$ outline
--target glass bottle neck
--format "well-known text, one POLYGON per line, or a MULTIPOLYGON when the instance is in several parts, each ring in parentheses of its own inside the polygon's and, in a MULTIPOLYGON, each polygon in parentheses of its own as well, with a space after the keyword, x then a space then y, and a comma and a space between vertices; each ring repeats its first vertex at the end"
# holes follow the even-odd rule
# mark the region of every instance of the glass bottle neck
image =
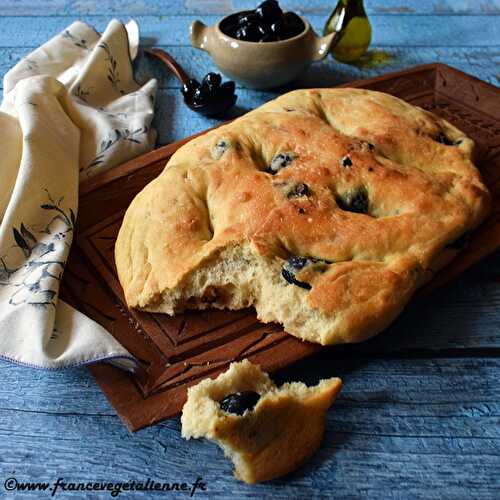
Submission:
POLYGON ((363 0, 340 0, 338 6, 338 7, 342 5, 343 7, 348 8, 351 12, 352 15, 361 17, 366 15, 364 7, 364 3, 363 0))

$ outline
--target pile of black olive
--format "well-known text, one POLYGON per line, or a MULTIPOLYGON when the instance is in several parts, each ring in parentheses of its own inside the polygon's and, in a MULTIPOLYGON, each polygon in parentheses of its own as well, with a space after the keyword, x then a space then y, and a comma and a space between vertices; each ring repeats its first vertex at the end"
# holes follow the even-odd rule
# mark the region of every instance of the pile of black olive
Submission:
POLYGON ((289 39, 298 35, 305 29, 305 25, 299 16, 292 12, 284 13, 276 0, 266 0, 254 10, 242 12, 229 17, 221 27, 222 31, 229 36, 243 41, 256 42, 271 42, 289 39))
POLYGON ((211 116, 223 113, 236 102, 237 97, 235 94, 235 85, 233 81, 222 82, 221 74, 211 72, 206 75, 200 84, 197 80, 193 79, 188 80, 182 87, 182 93, 187 104, 194 109, 208 116, 211 116))

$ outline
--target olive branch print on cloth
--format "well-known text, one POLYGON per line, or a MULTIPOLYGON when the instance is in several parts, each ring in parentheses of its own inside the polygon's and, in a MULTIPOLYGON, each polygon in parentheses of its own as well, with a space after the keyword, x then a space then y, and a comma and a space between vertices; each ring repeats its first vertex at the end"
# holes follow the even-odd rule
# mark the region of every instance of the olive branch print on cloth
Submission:
POLYGON ((39 68, 38 62, 33 60, 29 58, 26 58, 24 62, 24 63, 28 70, 34 73, 38 73, 40 71, 39 68))
POLYGON ((73 35, 70 31, 66 29, 61 34, 62 37, 66 39, 71 40, 74 44, 76 46, 85 50, 90 51, 90 47, 88 47, 86 39, 82 39, 73 35))
POLYGON ((120 93, 120 94, 124 95, 125 92, 121 89, 118 88, 118 83, 120 83, 119 73, 117 67, 117 61, 113 55, 109 46, 106 42, 102 42, 97 46, 102 49, 106 52, 107 56, 106 60, 109 64, 107 78, 111 83, 114 89, 120 93))
POLYGON ((73 95, 86 103, 87 103, 87 98, 90 94, 90 89, 91 91, 92 87, 88 89, 84 89, 79 83, 74 90, 73 95))
POLYGON ((19 228, 13 227, 14 248, 22 251, 26 260, 19 267, 9 267, 6 256, 0 257, 0 286, 14 288, 8 303, 13 306, 27 304, 39 307, 55 307, 57 298, 57 284, 61 280, 71 242, 75 224, 75 215, 71 207, 68 212, 61 208, 63 197, 56 201, 51 196, 47 190, 48 201, 39 207, 51 213, 49 221, 41 226, 38 230, 34 227, 27 228, 23 222, 19 228))
POLYGON ((105 160, 106 153, 114 146, 121 141, 126 141, 141 144, 141 142, 138 137, 148 132, 148 127, 144 126, 134 130, 124 129, 121 130, 117 129, 114 130, 114 136, 111 136, 101 141, 100 148, 97 155, 86 167, 80 168, 80 171, 102 164, 105 160))

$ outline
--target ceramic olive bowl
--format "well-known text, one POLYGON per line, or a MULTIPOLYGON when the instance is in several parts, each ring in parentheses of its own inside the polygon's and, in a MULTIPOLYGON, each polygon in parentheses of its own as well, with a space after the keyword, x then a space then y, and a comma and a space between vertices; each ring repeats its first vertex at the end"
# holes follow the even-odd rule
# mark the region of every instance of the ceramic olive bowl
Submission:
POLYGON ((209 27, 197 20, 192 23, 190 30, 191 41, 193 46, 209 53, 215 63, 224 74, 247 87, 255 89, 263 89, 281 86, 297 78, 308 68, 311 63, 321 60, 327 56, 337 33, 333 33, 323 37, 317 36, 306 19, 300 17, 304 25, 304 29, 299 35, 285 40, 273 42, 256 42, 242 41, 225 34, 221 29, 235 17, 245 12, 238 12, 224 18, 216 24, 209 27))

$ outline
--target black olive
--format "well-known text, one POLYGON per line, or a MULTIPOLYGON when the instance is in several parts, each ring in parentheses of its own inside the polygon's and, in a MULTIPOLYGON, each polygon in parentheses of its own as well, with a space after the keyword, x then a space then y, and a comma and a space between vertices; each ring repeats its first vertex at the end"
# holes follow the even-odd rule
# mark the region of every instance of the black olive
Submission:
POLYGON ((287 197, 290 198, 307 196, 310 194, 309 189, 309 187, 304 183, 299 183, 294 186, 292 190, 288 192, 287 197))
POLYGON ((206 86, 209 90, 209 92, 214 93, 216 92, 220 85, 222 80, 221 75, 217 73, 210 72, 204 77, 202 81, 202 85, 206 86))
POLYGON ((186 104, 192 109, 206 116, 214 116, 221 115, 236 103, 237 97, 235 93, 235 84, 231 80, 221 85, 221 76, 216 73, 209 73, 203 78, 201 86, 196 80, 189 80, 182 90, 186 104))
POLYGON ((279 41, 279 37, 273 34, 266 34, 262 36, 259 41, 262 42, 270 42, 279 41))
POLYGON ((248 40, 248 32, 247 25, 246 25, 238 28, 235 34, 235 38, 239 39, 237 40, 241 40, 245 41, 248 40))
POLYGON ((268 35, 272 35, 274 34, 271 30, 270 26, 266 24, 260 24, 258 27, 259 30, 262 36, 268 35))
POLYGON ((236 38, 236 33, 239 27, 237 24, 229 23, 220 28, 225 34, 233 38, 236 38))
POLYGON ((309 290, 312 288, 310 284, 305 282, 300 281, 295 279, 295 275, 287 269, 284 266, 282 270, 282 275, 283 277, 288 283, 293 284, 299 287, 304 289, 309 290))
POLYGON ((281 18, 277 20, 277 21, 270 25, 270 29, 272 33, 273 33, 277 36, 282 38, 287 35, 285 35, 285 25, 284 18, 281 18))
POLYGON ((368 147, 370 150, 374 150, 375 148, 375 146, 371 143, 367 143, 368 147))
POLYGON ((261 34, 261 38, 258 40, 261 42, 267 42, 278 41, 279 39, 276 35, 271 29, 269 25, 265 24, 260 24, 259 26, 259 30, 261 34))
POLYGON ((310 284, 302 281, 297 280, 295 277, 295 271, 298 271, 302 269, 309 263, 309 259, 305 257, 295 256, 291 256, 284 265, 282 269, 282 275, 285 280, 289 283, 308 290, 312 288, 310 284))
POLYGON ((243 26, 239 27, 236 33, 236 38, 245 41, 257 42, 261 37, 262 35, 257 24, 248 24, 243 26))
POLYGON ((292 256, 285 263, 282 268, 282 277, 289 283, 308 290, 312 288, 309 283, 296 279, 296 273, 305 267, 310 265, 314 266, 312 269, 317 272, 323 273, 332 262, 324 259, 319 259, 310 257, 292 256))
POLYGON ((234 37, 240 40, 245 40, 247 37, 247 27, 245 26, 240 26, 236 31, 234 37))
POLYGON ((437 142, 441 143, 448 146, 453 146, 454 144, 454 142, 450 139, 442 132, 440 132, 437 137, 437 142))
POLYGON ((339 207, 343 210, 358 213, 368 213, 369 205, 369 201, 368 194, 365 188, 360 188, 354 191, 353 191, 341 196, 338 196, 336 200, 339 207))
POLYGON ((192 95, 192 100, 194 104, 202 104, 206 103, 209 99, 210 98, 210 94, 206 86, 201 86, 196 89, 192 95))
POLYGON ((245 12, 239 15, 238 22, 240 26, 248 24, 258 24, 260 21, 260 17, 253 11, 249 11, 251 12, 245 12))
POLYGON ((220 86, 220 92, 226 95, 230 95, 234 94, 235 90, 235 84, 233 81, 229 81, 224 83, 220 86))
POLYGON ((341 159, 341 165, 344 167, 348 168, 352 166, 353 164, 353 163, 349 156, 345 156, 345 157, 341 159))
POLYGON ((287 264, 296 270, 300 270, 306 266, 309 260, 308 258, 299 256, 292 256, 287 260, 287 264))
POLYGON ((281 169, 286 167, 294 160, 295 156, 285 153, 280 153, 274 156, 269 167, 267 167, 265 171, 274 175, 274 174, 278 173, 281 169))
POLYGON ((198 81, 194 79, 189 79, 183 86, 181 90, 184 97, 190 99, 195 91, 200 85, 198 81))
POLYGON ((276 20, 283 16, 283 12, 276 0, 265 0, 255 9, 255 13, 265 22, 268 24, 272 23, 276 20))
POLYGON ((259 42, 268 42, 282 40, 293 37, 299 34, 304 30, 305 26, 300 17, 296 14, 291 12, 284 14, 276 0, 266 0, 259 5, 254 11, 247 11, 231 16, 222 24, 221 29, 225 34, 244 41, 259 42))
POLYGON ((303 22, 301 18, 296 13, 292 12, 287 12, 286 14, 285 12, 283 18, 286 23, 290 25, 294 25, 304 27, 303 22))
POLYGON ((289 38, 296 36, 301 33, 306 28, 301 18, 296 14, 292 12, 285 13, 283 18, 285 23, 286 37, 289 38))
POLYGON ((247 411, 252 411, 255 406, 260 399, 260 395, 253 391, 244 391, 231 394, 225 397, 219 402, 220 408, 224 411, 228 413, 235 414, 241 416, 247 411))

